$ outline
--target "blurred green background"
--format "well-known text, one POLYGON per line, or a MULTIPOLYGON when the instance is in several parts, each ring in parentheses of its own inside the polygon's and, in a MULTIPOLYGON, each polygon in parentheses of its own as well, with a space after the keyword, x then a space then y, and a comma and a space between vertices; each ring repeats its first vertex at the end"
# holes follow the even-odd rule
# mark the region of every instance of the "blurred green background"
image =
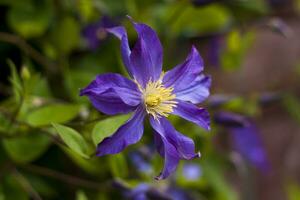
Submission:
POLYGON ((276 199, 299 200, 300 196, 300 125, 300 58, 300 19, 300 0, 0 0, 0 196, 0 200, 47 199, 105 200, 114 199, 140 199, 136 194, 145 193, 148 199, 253 200, 272 200, 276 199), (174 174, 166 180, 158 181, 153 180, 163 166, 163 160, 154 150, 151 128, 147 124, 142 141, 113 156, 98 157, 94 155, 96 145, 104 138, 112 134, 129 116, 106 116, 94 109, 86 97, 79 97, 79 90, 84 87, 100 73, 113 72, 127 75, 120 56, 119 41, 102 30, 107 27, 122 25, 128 29, 130 44, 134 44, 137 36, 125 15, 129 15, 135 20, 149 25, 159 34, 164 50, 164 71, 183 61, 194 43, 205 62, 205 74, 210 74, 213 80, 210 98, 201 106, 209 108, 213 129, 208 133, 192 124, 176 117, 169 117, 176 129, 194 139, 197 150, 201 150, 202 158, 191 161, 182 161, 174 174), (256 127, 249 140, 245 137, 242 149, 236 146, 239 140, 231 132, 237 125, 218 117, 223 112, 244 118, 256 127), (261 155, 259 163, 252 159, 252 154, 261 155), (142 184, 147 189, 140 189, 142 184))

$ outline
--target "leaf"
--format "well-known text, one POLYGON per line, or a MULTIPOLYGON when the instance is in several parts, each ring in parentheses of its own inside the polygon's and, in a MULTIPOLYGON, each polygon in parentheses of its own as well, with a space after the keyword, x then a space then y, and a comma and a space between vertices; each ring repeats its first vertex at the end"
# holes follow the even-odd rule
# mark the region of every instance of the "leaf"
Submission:
POLYGON ((38 4, 34 4, 32 3, 26 6, 15 6, 10 9, 8 15, 8 20, 9 24, 11 27, 13 29, 19 34, 26 38, 30 38, 40 36, 45 32, 49 25, 52 17, 51 10, 51 4, 47 3, 50 1, 45 1, 42 3, 38 4), (35 6, 35 5, 39 5, 40 6, 35 6))
POLYGON ((55 196, 57 199, 58 193, 48 181, 47 183, 47 179, 45 179, 42 177, 38 175, 28 173, 24 173, 23 175, 28 181, 32 186, 37 193, 48 199, 54 199, 55 196))
POLYGON ((80 29, 79 25, 74 18, 68 17, 66 17, 58 21, 58 23, 54 29, 52 37, 55 45, 60 53, 67 54, 69 53, 75 48, 79 45, 80 37, 80 29))
POLYGON ((288 113, 299 123, 300 123, 300 102, 294 95, 288 94, 290 95, 286 95, 283 100, 283 103, 288 113))
POLYGON ((7 62, 9 66, 11 71, 11 75, 9 79, 11 84, 12 84, 14 96, 16 101, 16 103, 20 103, 22 94, 23 92, 23 88, 21 79, 18 73, 15 65, 11 60, 7 60, 7 62))
POLYGON ((245 56, 247 51, 253 42, 255 38, 255 36, 253 32, 248 32, 242 35, 239 31, 235 30, 232 30, 227 36, 226 40, 227 46, 226 50, 222 53, 221 57, 221 61, 222 67, 224 70, 231 71, 239 69, 245 56))
POLYGON ((5 199, 6 200, 28 200, 30 199, 29 195, 26 191, 25 192, 23 187, 13 174, 9 173, 5 173, 3 178, 1 180, 1 184, 3 187, 3 192, 5 199))
POLYGON ((286 187, 288 196, 288 200, 299 200, 300 198, 300 186, 294 182, 290 182, 286 187))
POLYGON ((39 157, 46 151, 49 146, 51 142, 50 138, 42 133, 37 132, 39 133, 32 133, 29 135, 23 136, 19 136, 14 138, 4 139, 3 142, 3 146, 10 158, 16 162, 25 163, 30 162, 35 160, 39 157))
POLYGON ((85 158, 89 158, 90 150, 89 146, 85 140, 83 137, 81 137, 83 136, 73 129, 66 126, 61 125, 56 123, 54 123, 52 124, 57 131, 61 138, 69 148, 80 155, 85 158))
POLYGON ((225 179, 224 174, 220 166, 223 166, 218 162, 208 157, 205 157, 208 159, 202 160, 201 164, 203 171, 203 175, 208 182, 210 186, 214 189, 216 197, 212 199, 232 200, 238 200, 237 195, 225 179))
POLYGON ((183 34, 187 35, 189 37, 199 36, 199 34, 207 34, 212 33, 219 32, 225 29, 229 25, 231 18, 229 11, 225 7, 218 5, 211 5, 203 7, 196 8, 190 5, 184 5, 184 9, 181 8, 180 15, 177 17, 173 24, 172 23, 170 31, 176 35, 183 34))
POLYGON ((125 156, 121 153, 117 154, 116 154, 110 157, 109 156, 109 161, 111 173, 112 173, 114 177, 125 178, 128 174, 128 167, 125 156))
POLYGON ((125 123, 125 122, 129 117, 129 115, 119 115, 121 116, 117 116, 106 119, 101 121, 96 124, 92 132, 92 138, 95 145, 99 144, 104 138, 109 136, 113 134, 121 125, 125 123))
POLYGON ((70 104, 54 104, 50 105, 47 105, 43 107, 37 109, 33 111, 27 115, 26 120, 30 125, 38 127, 38 126, 42 126, 49 125, 52 123, 64 123, 68 121, 69 121, 78 115, 80 108, 78 105, 70 104))
POLYGON ((105 175, 106 172, 107 174, 107 170, 105 170, 107 167, 107 163, 103 163, 103 160, 102 160, 98 157, 95 156, 88 160, 82 157, 70 149, 66 147, 62 147, 63 150, 75 164, 86 172, 94 176, 100 176, 98 177, 105 175), (100 167, 103 170, 99 170, 100 167))
POLYGON ((82 190, 78 190, 76 193, 76 200, 88 200, 87 196, 86 195, 82 190))

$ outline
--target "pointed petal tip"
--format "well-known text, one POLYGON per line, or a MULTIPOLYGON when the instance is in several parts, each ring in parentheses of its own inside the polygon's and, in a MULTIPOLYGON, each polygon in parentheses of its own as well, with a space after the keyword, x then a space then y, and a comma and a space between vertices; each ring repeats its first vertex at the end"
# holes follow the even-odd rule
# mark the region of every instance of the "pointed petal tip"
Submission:
POLYGON ((133 25, 136 25, 138 23, 136 22, 135 22, 133 18, 129 15, 126 15, 126 16, 133 25))
POLYGON ((200 150, 199 153, 198 151, 195 158, 200 158, 201 156, 200 150))
POLYGON ((164 179, 166 178, 164 178, 162 173, 161 173, 157 176, 153 178, 157 181, 159 181, 164 179))
POLYGON ((79 96, 83 96, 87 94, 86 93, 85 89, 80 89, 79 92, 79 96))

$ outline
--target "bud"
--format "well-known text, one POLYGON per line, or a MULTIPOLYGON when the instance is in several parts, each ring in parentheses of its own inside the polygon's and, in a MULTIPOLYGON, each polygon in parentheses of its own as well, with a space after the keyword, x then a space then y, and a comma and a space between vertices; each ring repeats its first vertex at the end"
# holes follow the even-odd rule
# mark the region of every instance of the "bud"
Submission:
POLYGON ((26 66, 23 66, 21 70, 21 76, 23 80, 26 80, 30 79, 30 72, 26 66))

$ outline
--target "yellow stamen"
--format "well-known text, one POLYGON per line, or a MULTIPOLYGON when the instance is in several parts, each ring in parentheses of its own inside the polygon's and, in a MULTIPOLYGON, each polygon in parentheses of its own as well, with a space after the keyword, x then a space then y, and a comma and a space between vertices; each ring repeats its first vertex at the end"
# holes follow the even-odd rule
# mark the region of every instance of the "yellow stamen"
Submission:
POLYGON ((176 107, 177 102, 174 100, 176 96, 176 95, 172 93, 174 88, 170 87, 166 88, 162 83, 162 79, 164 74, 163 72, 160 77, 157 81, 154 82, 150 80, 147 84, 145 88, 141 87, 142 86, 137 83, 139 88, 142 93, 145 106, 147 113, 151 115, 156 119, 157 119, 161 117, 167 117, 169 114, 173 112, 173 108, 176 107))

